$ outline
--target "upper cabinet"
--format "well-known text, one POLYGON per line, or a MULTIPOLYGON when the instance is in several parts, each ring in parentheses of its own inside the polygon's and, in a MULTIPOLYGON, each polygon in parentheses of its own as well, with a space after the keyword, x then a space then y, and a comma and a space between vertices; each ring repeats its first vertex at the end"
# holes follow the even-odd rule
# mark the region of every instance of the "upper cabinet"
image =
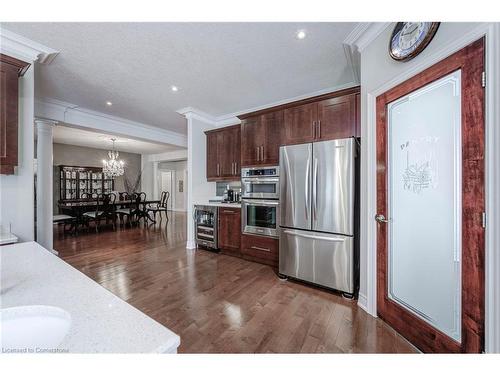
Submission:
POLYGON ((321 141, 326 140, 346 138, 355 136, 355 123, 356 119, 355 94, 351 94, 320 101, 318 105, 316 124, 316 134, 315 139, 321 141))
POLYGON ((240 124, 233 126, 212 130, 205 132, 206 136, 207 160, 207 180, 211 181, 238 180, 240 176, 241 165, 240 156, 240 124))
POLYGON ((14 174, 14 169, 18 164, 18 78, 23 75, 28 68, 30 64, 16 59, 6 55, 0 54, 0 174, 14 174))
POLYGON ((265 165, 277 165, 279 161, 279 148, 282 142, 283 120, 283 111, 276 111, 243 119, 241 125, 242 166, 246 167, 250 166, 265 165))
POLYGON ((346 138, 356 136, 356 94, 352 93, 300 105, 285 109, 284 134, 283 144, 297 144, 335 139, 346 138))

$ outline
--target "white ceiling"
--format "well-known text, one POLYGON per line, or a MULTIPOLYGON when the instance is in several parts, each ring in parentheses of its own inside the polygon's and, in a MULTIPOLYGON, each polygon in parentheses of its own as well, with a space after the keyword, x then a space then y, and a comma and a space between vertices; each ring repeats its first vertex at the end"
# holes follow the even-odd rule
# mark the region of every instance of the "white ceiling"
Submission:
POLYGON ((172 146, 167 146, 163 144, 158 144, 131 139, 107 134, 88 131, 66 126, 56 125, 53 130, 53 143, 67 144, 86 147, 109 150, 112 148, 112 143, 111 138, 115 138, 115 149, 119 151, 140 154, 153 154, 166 152, 181 149, 180 147, 172 146))
POLYGON ((3 27, 61 52, 50 65, 37 65, 36 78, 36 95, 60 100, 93 110, 186 134, 185 121, 176 111, 181 108, 192 107, 214 116, 221 116, 353 82, 354 76, 343 50, 342 42, 355 27, 357 23, 2 23, 3 27), (306 29, 306 39, 298 40, 295 35, 298 29, 306 29), (171 84, 179 87, 177 94, 171 91, 171 84), (106 100, 114 104, 110 107, 105 106, 106 100))

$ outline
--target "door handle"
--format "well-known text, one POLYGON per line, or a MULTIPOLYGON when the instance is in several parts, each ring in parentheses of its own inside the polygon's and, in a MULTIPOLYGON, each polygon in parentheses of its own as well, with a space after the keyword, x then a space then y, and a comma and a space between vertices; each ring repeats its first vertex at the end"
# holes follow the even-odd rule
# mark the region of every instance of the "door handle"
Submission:
POLYGON ((383 214, 378 214, 375 216, 375 220, 380 223, 387 223, 390 221, 388 220, 387 220, 383 214))
POLYGON ((316 222, 317 218, 317 180, 318 172, 317 174, 318 164, 318 159, 315 158, 314 160, 313 181, 312 193, 313 203, 313 218, 316 222))
POLYGON ((310 208, 309 201, 309 195, 310 177, 310 160, 308 157, 306 168, 305 190, 305 217, 307 221, 308 219, 308 212, 310 208))
POLYGON ((255 246, 251 246, 251 249, 259 250, 262 251, 271 252, 271 249, 270 248, 266 248, 255 246))
POLYGON ((313 235, 309 235, 296 232, 295 231, 285 230, 284 232, 285 234, 296 235, 294 236, 310 239, 326 241, 333 242, 345 242, 345 239, 336 237, 325 237, 313 235))

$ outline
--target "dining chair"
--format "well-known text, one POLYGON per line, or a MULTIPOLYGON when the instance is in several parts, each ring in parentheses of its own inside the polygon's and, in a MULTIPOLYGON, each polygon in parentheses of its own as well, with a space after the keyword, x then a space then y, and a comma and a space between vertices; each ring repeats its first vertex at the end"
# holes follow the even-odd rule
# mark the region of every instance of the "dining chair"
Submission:
POLYGON ((120 201, 124 201, 128 202, 126 205, 124 204, 119 207, 115 212, 120 218, 120 223, 124 225, 125 224, 124 217, 126 217, 130 227, 135 213, 135 207, 136 193, 132 193, 130 194, 126 192, 119 193, 120 197, 120 201))
POLYGON ((168 201, 170 196, 170 192, 164 190, 161 194, 160 198, 160 202, 155 204, 151 204, 147 209, 148 212, 153 212, 153 217, 156 222, 156 214, 159 213, 160 221, 161 224, 162 218, 162 212, 164 212, 165 213, 167 224, 169 220, 168 213, 168 201))
POLYGON ((145 225, 146 224, 148 219, 147 216, 148 215, 146 206, 147 196, 145 192, 138 192, 140 193, 136 193, 135 210, 135 214, 137 218, 137 222, 139 223, 140 219, 143 219, 145 225))
POLYGON ((89 227, 89 223, 94 220, 95 224, 96 231, 97 233, 101 219, 106 219, 106 225, 111 219, 113 226, 114 231, 116 227, 116 216, 114 204, 117 196, 113 193, 109 193, 107 194, 99 194, 97 197, 95 210, 86 212, 83 214, 87 227, 89 227))

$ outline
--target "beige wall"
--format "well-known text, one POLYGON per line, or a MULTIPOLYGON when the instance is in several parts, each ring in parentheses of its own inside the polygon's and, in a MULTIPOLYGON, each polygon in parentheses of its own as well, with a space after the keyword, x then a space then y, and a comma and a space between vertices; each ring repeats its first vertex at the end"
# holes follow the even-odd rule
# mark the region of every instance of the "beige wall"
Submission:
MULTIPOLYGON (((102 167, 102 160, 108 158, 107 154, 107 150, 97 149, 78 146, 53 143, 54 186, 54 206, 59 199, 59 170, 58 166, 62 165, 90 167, 102 167)), ((132 153, 120 152, 119 158, 125 162, 125 175, 132 184, 134 183, 141 170, 141 155, 132 153)), ((124 191, 124 176, 120 176, 115 179, 115 191, 124 191)))

